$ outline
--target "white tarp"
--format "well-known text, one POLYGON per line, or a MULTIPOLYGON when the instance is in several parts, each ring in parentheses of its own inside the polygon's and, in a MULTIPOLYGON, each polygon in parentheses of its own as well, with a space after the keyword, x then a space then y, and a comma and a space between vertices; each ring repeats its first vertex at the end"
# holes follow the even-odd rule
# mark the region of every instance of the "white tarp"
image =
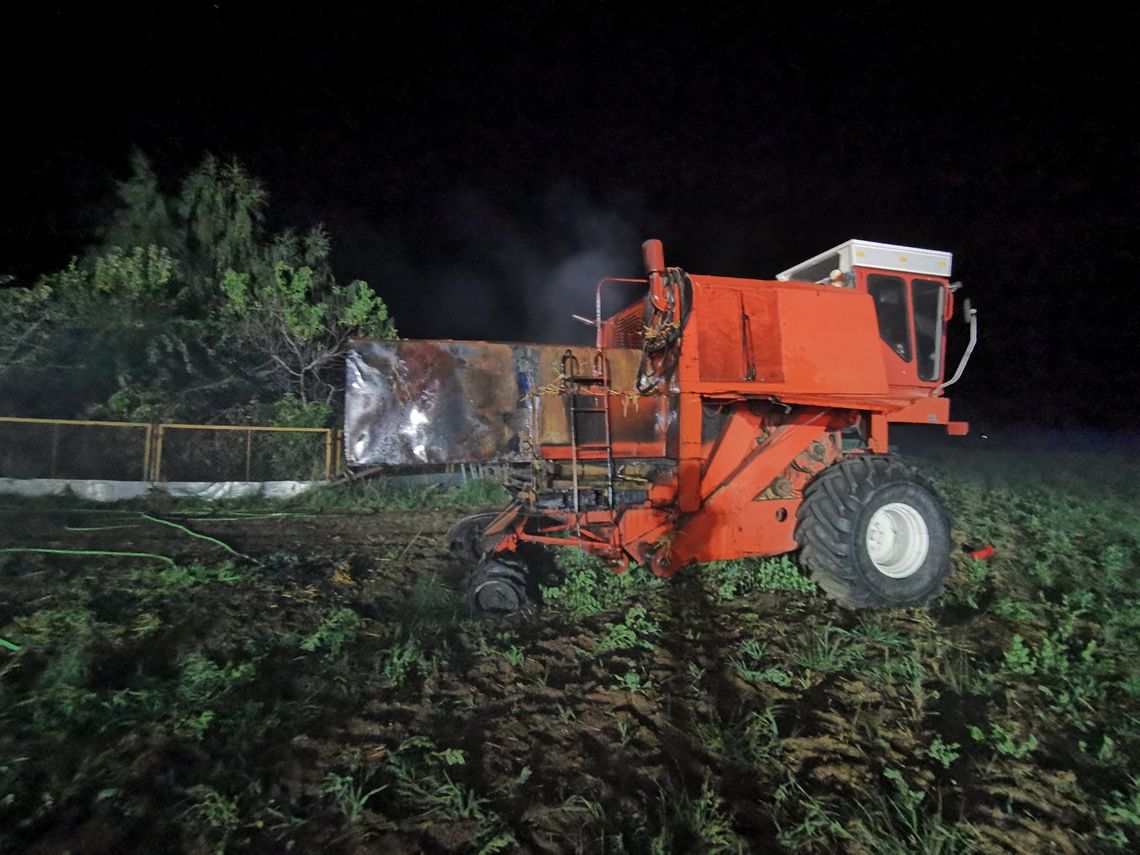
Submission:
POLYGON ((154 490, 179 497, 192 497, 210 501, 256 497, 276 499, 287 498, 305 491, 323 482, 309 481, 218 482, 160 482, 60 479, 24 479, 0 478, 0 493, 32 497, 70 495, 93 501, 119 501, 144 497, 149 491, 154 490))

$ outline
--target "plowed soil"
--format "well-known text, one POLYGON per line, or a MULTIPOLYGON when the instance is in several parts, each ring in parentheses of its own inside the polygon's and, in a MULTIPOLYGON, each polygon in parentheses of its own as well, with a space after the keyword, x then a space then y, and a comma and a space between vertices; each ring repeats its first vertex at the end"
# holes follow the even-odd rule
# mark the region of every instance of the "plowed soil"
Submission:
MULTIPOLYGON (((448 554, 442 535, 460 513, 436 510, 274 516, 213 512, 70 509, 10 504, 0 517, 0 550, 0 560, 0 635, 19 650, 0 650, 0 850, 13 852, 240 851, 420 852, 577 851, 952 851, 1083 852, 1129 846, 1136 839, 1124 811, 1135 791, 1137 706, 1120 669, 1096 672, 1108 688, 1092 710, 1074 696, 1070 717, 1042 648, 1046 638, 1062 639, 1051 612, 997 613, 986 604, 1008 598, 999 574, 958 554, 950 593, 937 608, 865 614, 842 611, 818 594, 755 583, 715 569, 688 571, 665 585, 636 573, 618 584, 601 577, 577 589, 595 598, 556 598, 526 617, 469 619, 456 590, 464 566, 448 554), (1030 656, 1019 660, 1015 633, 1030 656)), ((1077 660, 1097 633, 1086 614, 1061 641, 1077 660)), ((596 572, 570 561, 568 574, 596 572)))

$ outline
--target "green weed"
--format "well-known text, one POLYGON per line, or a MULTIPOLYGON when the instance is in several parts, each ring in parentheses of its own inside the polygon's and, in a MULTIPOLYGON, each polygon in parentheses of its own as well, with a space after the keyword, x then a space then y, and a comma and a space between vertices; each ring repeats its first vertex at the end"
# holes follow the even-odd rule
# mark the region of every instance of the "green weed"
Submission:
POLYGON ((1101 834, 1102 838, 1122 848, 1128 845, 1127 831, 1131 831, 1134 836, 1140 835, 1140 776, 1133 776, 1127 792, 1112 791, 1112 801, 1104 806, 1104 816, 1110 828, 1101 834))
POLYGON ((325 618, 316 631, 300 642, 300 649, 309 652, 325 649, 334 656, 338 654, 344 644, 355 639, 364 621, 354 609, 342 607, 334 611, 325 618))
POLYGON ((342 485, 317 487, 284 501, 283 506, 293 511, 317 513, 338 510, 410 510, 432 508, 470 509, 506 505, 511 498, 501 484, 492 480, 470 479, 455 487, 446 487, 436 484, 410 485, 380 477, 342 485))
POLYGON ((792 675, 778 665, 769 665, 763 668, 757 667, 765 656, 767 645, 759 642, 755 639, 749 638, 742 642, 739 649, 742 656, 730 659, 730 663, 737 672, 746 680, 759 683, 767 682, 780 687, 789 687, 792 682, 792 675))
POLYGON ((637 669, 632 669, 622 674, 615 675, 616 682, 619 687, 631 693, 642 693, 648 691, 652 686, 652 681, 643 676, 637 669))
POLYGON ((940 737, 936 737, 926 749, 926 755, 940 764, 944 769, 948 769, 960 755, 958 750, 962 746, 958 743, 946 743, 940 737))
POLYGON ((853 836, 839 815, 822 801, 804 789, 793 776, 789 775, 789 780, 775 790, 774 799, 777 809, 777 839, 781 846, 793 850, 814 847, 822 851, 834 850, 851 841, 853 836), (781 821, 780 813, 787 817, 781 821))
POLYGON ((213 701, 231 692, 239 685, 251 679, 256 670, 256 665, 250 662, 234 665, 220 666, 202 653, 191 653, 179 658, 179 676, 176 692, 180 699, 191 704, 200 704, 213 701))
POLYGON ((829 625, 815 633, 804 647, 792 652, 792 661, 809 673, 826 675, 845 669, 850 663, 859 657, 862 651, 859 646, 848 641, 849 635, 838 631, 829 625))
POLYGON ((150 599, 174 597, 209 584, 233 584, 240 581, 244 578, 232 562, 224 562, 214 565, 206 565, 199 563, 165 565, 159 569, 142 571, 138 570, 132 572, 130 579, 136 590, 142 592, 150 599))
POLYGON ((190 826, 204 826, 210 830, 215 854, 224 852, 231 837, 243 824, 237 800, 227 796, 212 787, 204 785, 195 785, 185 792, 190 805, 182 812, 181 817, 190 826))
POLYGON ((387 683, 392 686, 400 686, 404 684, 414 670, 418 669, 422 672, 426 671, 428 666, 428 660, 418 640, 414 636, 409 636, 401 641, 397 641, 387 652, 381 661, 380 674, 387 683))
POLYGON ((354 767, 349 774, 340 774, 330 770, 319 790, 320 795, 328 797, 349 822, 355 824, 359 819, 371 797, 387 789, 387 784, 369 788, 369 784, 372 774, 370 770, 363 770, 354 767))
POLYGON ((188 716, 177 723, 174 727, 175 734, 181 737, 188 737, 200 742, 203 739, 216 714, 213 710, 204 710, 196 714, 188 716))
POLYGON ((734 830, 731 815, 723 799, 706 780, 699 794, 694 797, 676 787, 661 795, 660 823, 661 829, 651 842, 650 851, 654 853, 668 853, 677 851, 710 852, 744 851, 745 843, 734 830))
POLYGON ((712 588, 717 598, 723 601, 731 601, 745 594, 760 591, 790 591, 804 593, 813 593, 816 587, 801 571, 789 556, 782 555, 771 558, 750 558, 706 563, 699 568, 703 578, 712 588))
POLYGON ((526 658, 525 648, 520 645, 512 645, 505 650, 500 652, 504 659, 515 668, 521 667, 526 658))
POLYGON ((947 824, 943 817, 941 803, 930 805, 926 799, 926 793, 911 787, 901 772, 888 767, 882 775, 893 783, 895 791, 893 795, 877 793, 867 802, 860 805, 864 817, 851 826, 855 838, 864 850, 889 855, 912 855, 916 853, 930 853, 934 855, 952 855, 976 852, 977 844, 973 837, 962 829, 947 824))
POLYGON ((626 719, 623 718, 618 720, 616 727, 618 735, 618 744, 622 747, 626 747, 632 738, 634 729, 626 719))
POLYGON ((635 648, 653 649, 654 644, 650 639, 660 636, 661 628, 657 622, 648 617, 648 612, 644 606, 636 605, 626 611, 623 621, 604 623, 607 631, 599 640, 595 648, 595 653, 599 654, 619 650, 629 650, 635 648))
POLYGON ((1016 759, 1024 759, 1038 747, 1038 741, 1036 735, 1031 732, 1025 739, 1019 739, 1017 733, 1008 731, 996 722, 991 722, 989 735, 983 729, 973 725, 969 726, 970 737, 975 741, 991 745, 999 754, 1016 759))
POLYGON ((564 612, 577 619, 597 614, 617 606, 636 594, 645 593, 662 587, 664 582, 640 568, 632 567, 625 574, 617 574, 599 560, 583 552, 567 548, 554 550, 554 557, 563 577, 561 583, 556 586, 542 586, 543 601, 550 608, 564 612))

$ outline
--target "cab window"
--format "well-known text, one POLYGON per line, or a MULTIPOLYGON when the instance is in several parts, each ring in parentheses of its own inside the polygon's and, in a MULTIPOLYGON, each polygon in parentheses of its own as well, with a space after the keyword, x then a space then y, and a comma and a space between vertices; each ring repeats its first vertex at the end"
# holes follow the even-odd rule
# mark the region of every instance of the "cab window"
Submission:
POLYGON ((909 362, 912 358, 910 342, 905 282, 902 278, 871 273, 867 281, 868 291, 875 302, 880 337, 905 361, 909 362))
POLYGON ((919 379, 926 381, 938 380, 941 364, 941 358, 943 302, 944 297, 942 285, 938 282, 917 279, 912 282, 912 300, 914 315, 916 362, 919 379))

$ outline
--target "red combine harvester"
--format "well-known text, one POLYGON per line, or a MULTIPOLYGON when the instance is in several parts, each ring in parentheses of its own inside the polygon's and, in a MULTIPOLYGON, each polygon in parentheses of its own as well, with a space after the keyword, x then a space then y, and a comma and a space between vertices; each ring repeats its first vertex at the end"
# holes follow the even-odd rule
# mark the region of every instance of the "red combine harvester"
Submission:
POLYGON ((503 511, 463 519, 449 532, 451 547, 473 562, 464 584, 474 609, 513 612, 533 603, 546 547, 571 546, 593 553, 622 573, 632 560, 667 578, 689 563, 799 552, 799 562, 828 595, 847 607, 889 607, 923 603, 938 595, 950 566, 950 522, 933 490, 914 470, 887 453, 891 423, 942 424, 951 435, 965 435, 968 425, 951 420, 944 388, 958 379, 976 340, 976 314, 965 304, 971 340, 953 377, 944 382, 946 326, 954 308, 950 253, 852 240, 766 281, 697 275, 666 265, 660 241, 643 244, 646 280, 602 279, 594 294, 596 327, 595 347, 450 341, 357 341, 348 359, 345 444, 351 466, 498 462, 514 499, 503 511), (649 288, 645 298, 603 319, 602 290, 611 282, 642 282, 649 288))

